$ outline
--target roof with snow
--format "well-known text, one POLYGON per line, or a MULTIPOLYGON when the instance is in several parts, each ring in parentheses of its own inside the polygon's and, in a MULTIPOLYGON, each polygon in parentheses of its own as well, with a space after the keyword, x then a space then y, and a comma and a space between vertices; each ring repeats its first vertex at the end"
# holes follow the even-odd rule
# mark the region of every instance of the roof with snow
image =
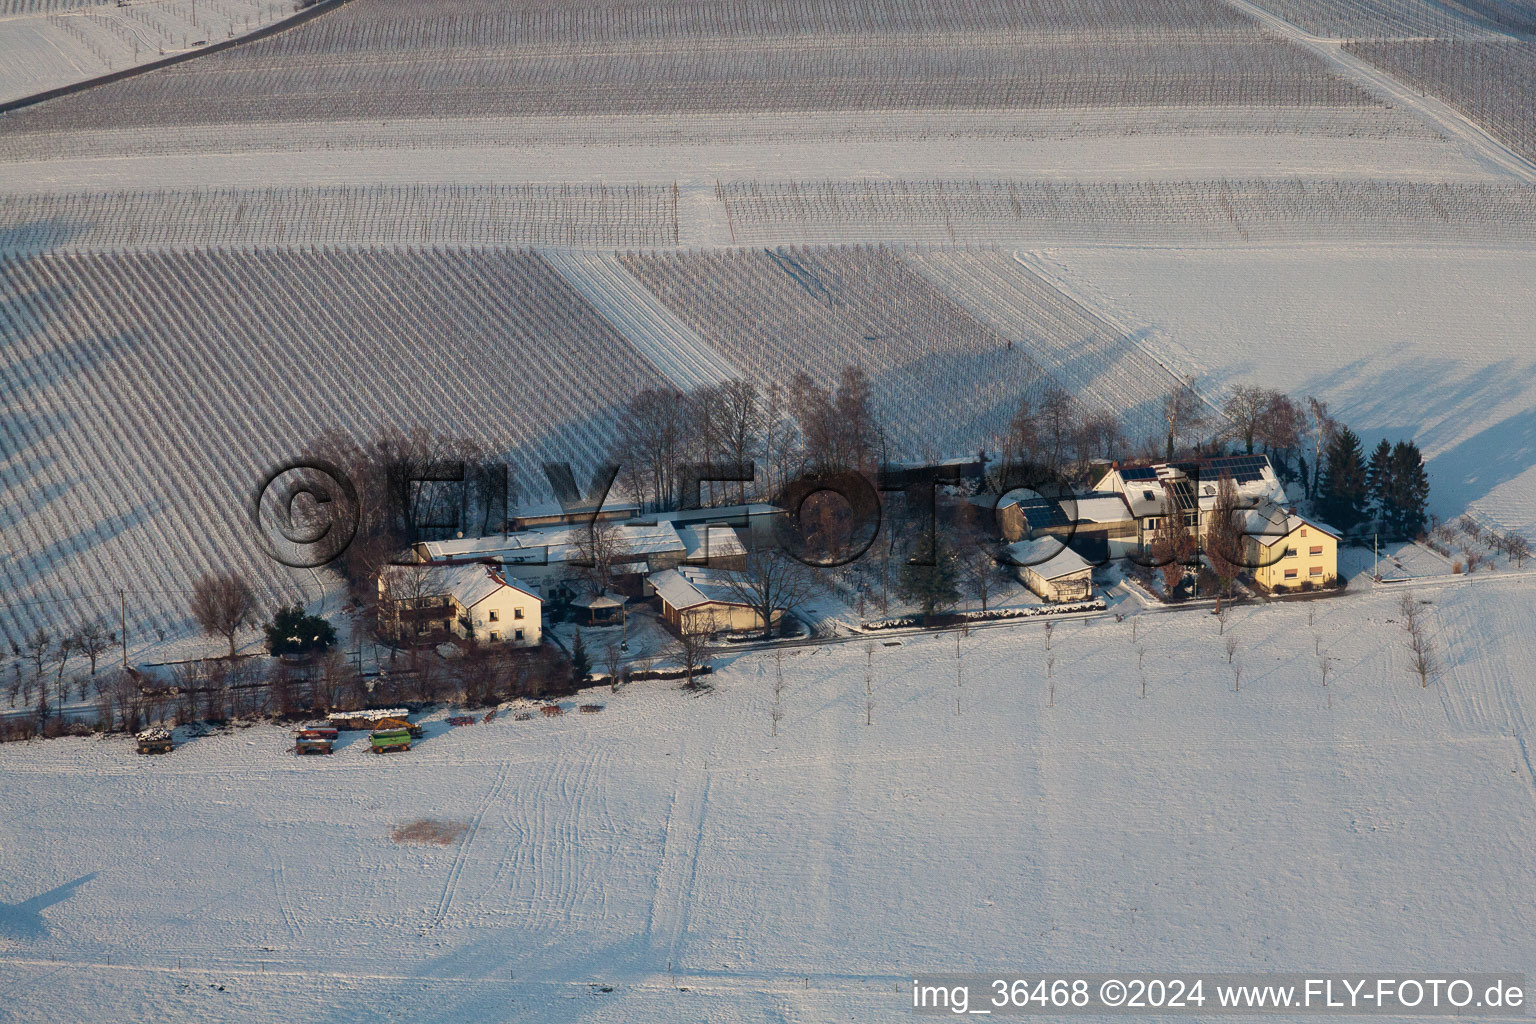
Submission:
POLYGON ((1046 580, 1052 580, 1092 569, 1092 565, 1075 551, 1062 545, 1056 538, 1039 538, 1032 540, 1022 540, 1009 545, 1004 549, 1013 563, 1034 573, 1046 580))
POLYGON ((600 594, 579 596, 571 600, 571 606, 592 609, 617 608, 622 606, 625 602, 606 593, 600 594))
POLYGON ((703 562, 709 559, 741 556, 746 554, 746 550, 733 527, 724 525, 701 525, 677 527, 677 532, 684 546, 686 560, 690 562, 703 562))
MULTIPOLYGON (((580 542, 590 528, 586 523, 538 528, 485 537, 426 542, 418 546, 431 562, 472 559, 497 561, 509 564, 543 564, 568 562, 580 556, 580 542)), ((614 536, 625 547, 625 554, 640 557, 662 553, 683 553, 685 546, 672 522, 624 522, 613 524, 614 536)))
POLYGON ((1258 542, 1266 547, 1291 536, 1303 527, 1310 527, 1332 536, 1336 541, 1342 537, 1340 531, 1322 522, 1301 516, 1291 511, 1275 508, 1249 510, 1243 514, 1242 523, 1244 534, 1255 538, 1258 542))
POLYGON ((651 574, 649 581, 666 604, 680 610, 708 604, 727 604, 749 606, 732 586, 732 582, 740 578, 736 574, 699 567, 686 566, 651 574))
POLYGON ((437 565, 391 565, 387 569, 402 592, 434 597, 450 596, 466 609, 474 606, 504 587, 508 587, 532 597, 538 596, 529 586, 514 578, 506 576, 495 566, 477 562, 473 563, 437 565), (423 573, 425 578, 418 580, 412 577, 416 573, 423 573))
POLYGON ((1065 497, 1058 501, 1042 497, 1012 498, 1005 495, 998 501, 998 509, 1018 505, 1032 531, 1065 526, 1074 523, 1088 523, 1092 524, 1122 522, 1131 518, 1130 508, 1121 494, 1112 492, 1089 492, 1075 497, 1065 497))
POLYGON ((1100 487, 1122 493, 1133 514, 1138 517, 1166 514, 1168 490, 1172 490, 1181 508, 1209 510, 1215 505, 1219 481, 1228 474, 1233 479, 1241 504, 1256 507, 1265 503, 1284 504, 1288 496, 1265 455, 1238 455, 1120 467, 1111 470, 1100 482, 1100 487))

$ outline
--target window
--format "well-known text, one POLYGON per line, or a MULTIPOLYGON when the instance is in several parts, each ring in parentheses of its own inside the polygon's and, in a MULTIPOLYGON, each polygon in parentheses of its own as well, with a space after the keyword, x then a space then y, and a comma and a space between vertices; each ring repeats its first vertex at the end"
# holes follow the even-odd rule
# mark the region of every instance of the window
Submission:
POLYGON ((1323 547, 1320 545, 1310 547, 1309 554, 1314 557, 1323 555, 1323 547))
POLYGON ((490 641, 495 642, 500 640, 500 633, 494 631, 489 633, 489 637, 490 641))
POLYGON ((496 610, 490 610, 488 613, 488 621, 493 623, 499 621, 499 612, 496 610))
POLYGON ((1312 566, 1309 570, 1309 575, 1313 577, 1321 577, 1325 571, 1322 566, 1312 566))
POLYGON ((514 610, 514 618, 519 620, 524 618, 524 608, 519 607, 514 610))
POLYGON ((1297 551, 1293 546, 1285 548, 1283 557, 1287 558, 1296 557, 1297 551))
POLYGON ((524 629, 516 629, 515 632, 515 640, 520 641, 524 639, 524 629))
POLYGON ((1307 537, 1307 529, 1304 527, 1300 529, 1300 537, 1307 537))
POLYGON ((1298 569, 1284 569, 1284 579, 1295 579, 1298 575, 1298 569))

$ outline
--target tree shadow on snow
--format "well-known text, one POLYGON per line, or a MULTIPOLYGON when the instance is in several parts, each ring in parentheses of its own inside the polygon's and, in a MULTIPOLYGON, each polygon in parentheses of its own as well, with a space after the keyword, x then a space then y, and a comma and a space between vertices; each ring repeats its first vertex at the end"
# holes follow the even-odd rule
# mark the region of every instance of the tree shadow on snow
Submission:
POLYGON ((91 881, 97 876, 93 872, 24 901, 13 904, 0 904, 0 937, 22 941, 33 941, 47 937, 48 933, 47 921, 42 917, 42 911, 69 898, 76 889, 91 881))

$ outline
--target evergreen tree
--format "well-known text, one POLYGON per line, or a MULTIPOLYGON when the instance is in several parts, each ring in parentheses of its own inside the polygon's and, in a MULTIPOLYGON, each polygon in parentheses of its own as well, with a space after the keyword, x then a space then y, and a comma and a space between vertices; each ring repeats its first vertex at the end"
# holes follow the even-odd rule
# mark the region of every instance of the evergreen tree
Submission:
POLYGON ((904 598, 919 605, 925 617, 954 605, 960 600, 958 559, 954 551, 940 539, 936 541, 931 537, 926 537, 917 544, 912 556, 901 568, 897 584, 898 593, 904 598))
POLYGON ((573 682, 578 685, 587 680, 591 670, 591 662, 587 652, 582 634, 578 628, 575 633, 571 651, 571 672, 573 682))
POLYGON ((1416 444, 1400 441, 1394 446, 1390 461, 1390 486, 1387 512, 1388 530, 1391 535, 1404 539, 1416 537, 1425 530, 1429 485, 1421 454, 1416 444))
POLYGON ((307 615, 301 606, 279 608, 273 619, 265 628, 268 651, 274 655, 300 655, 328 648, 335 644, 338 637, 334 628, 324 617, 307 615))
POLYGON ((1391 484, 1391 465, 1392 447, 1386 439, 1382 439, 1373 451, 1366 472, 1367 491, 1372 512, 1379 519, 1384 517, 1388 506, 1391 484))
POLYGON ((1353 530, 1364 519, 1368 494, 1367 475, 1360 439, 1350 428, 1344 427, 1335 432, 1327 448, 1327 461, 1319 497, 1320 512, 1330 523, 1346 532, 1353 530))

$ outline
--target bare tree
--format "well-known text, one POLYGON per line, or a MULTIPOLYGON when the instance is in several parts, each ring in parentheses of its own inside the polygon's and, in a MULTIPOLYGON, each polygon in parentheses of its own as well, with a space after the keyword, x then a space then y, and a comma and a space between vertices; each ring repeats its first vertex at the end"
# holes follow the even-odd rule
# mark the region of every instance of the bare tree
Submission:
POLYGON ((72 635, 62 636, 58 642, 56 656, 58 664, 56 678, 56 690, 58 697, 57 704, 61 714, 67 701, 67 684, 65 680, 65 670, 70 656, 75 646, 75 637, 72 635))
POLYGON ((192 615, 206 634, 223 636, 228 644, 228 654, 231 659, 235 656, 235 636, 251 617, 255 608, 254 595, 243 577, 233 572, 203 575, 194 584, 191 606, 192 615))
POLYGON ((684 689, 696 689, 695 673, 710 664, 712 648, 713 622, 699 622, 695 617, 685 617, 665 652, 666 656, 678 662, 685 670, 684 689))
POLYGON ((1231 664, 1231 668, 1234 678, 1234 692, 1240 692, 1241 682, 1243 671, 1243 666, 1241 662, 1234 660, 1231 664))
POLYGON ((1505 536, 1504 542, 1507 555, 1518 567, 1523 567, 1524 562, 1530 557, 1531 551, 1530 545, 1524 536, 1518 534, 1510 533, 1505 536))
POLYGON ((983 613, 987 610, 990 592, 1000 566, 990 546, 969 538, 961 543, 959 555, 959 567, 972 593, 980 599, 983 613))
POLYGON ((88 657, 91 676, 96 676, 98 659, 117 640, 115 632, 109 631, 103 622, 98 619, 88 623, 75 635, 75 648, 88 657))
POLYGON ((787 553, 776 543, 748 547, 741 569, 729 573, 726 579, 729 588, 740 601, 753 609, 759 617, 764 638, 772 636, 774 611, 788 615, 793 607, 809 598, 817 589, 819 582, 813 569, 787 553))
POLYGON ((1046 388, 1040 400, 1038 414, 1041 448, 1046 467, 1053 471, 1061 469, 1065 463, 1067 454, 1078 436, 1080 427, 1076 404, 1069 393, 1058 386, 1052 385, 1046 388))
POLYGON ((1264 418, 1278 392, 1260 386, 1239 384, 1232 388, 1221 410, 1229 423, 1230 436, 1244 444, 1247 452, 1252 453, 1264 418))
POLYGON ((1218 481, 1216 497, 1210 515, 1210 520, 1206 535, 1205 554, 1220 585, 1220 595, 1230 596, 1232 587, 1242 570, 1245 559, 1243 550, 1247 539, 1241 522, 1237 486, 1231 474, 1223 471, 1218 481))
POLYGON ((607 675, 611 690, 614 694, 618 691, 620 679, 620 670, 623 663, 623 652, 618 642, 610 640, 601 651, 602 662, 607 675))
MULTIPOLYGON (((755 383, 744 379, 732 379, 719 386, 719 440, 720 450, 730 462, 743 465, 751 461, 764 428, 763 397, 755 383)), ((739 502, 746 502, 746 481, 740 481, 737 486, 739 502)))
POLYGON ((1316 496, 1318 485, 1321 479, 1322 464, 1327 450, 1338 430, 1338 423, 1327 413, 1327 403, 1309 395, 1306 400, 1313 445, 1313 460, 1311 470, 1310 481, 1306 481, 1308 498, 1316 496))
POLYGON ((1011 486, 1011 479, 1020 474, 1027 467, 1034 465, 1040 457, 1041 442, 1039 426, 1033 407, 1027 398, 1022 398, 1010 422, 1008 432, 1003 442, 999 470, 1001 483, 1011 486))
POLYGON ((1321 683, 1325 688, 1328 684, 1328 680, 1332 665, 1332 658, 1326 653, 1322 653, 1318 655, 1318 663, 1320 671, 1321 683))
POLYGON ((52 637, 48 630, 39 625, 23 642, 22 649, 27 659, 33 662, 35 669, 34 679, 38 682, 42 681, 44 670, 44 664, 53 648, 53 642, 52 637))
POLYGON ((1187 566, 1194 557, 1195 541, 1177 496, 1172 487, 1165 483, 1162 514, 1158 516, 1152 537, 1151 554, 1163 575, 1165 588, 1170 599, 1185 576, 1187 566))
POLYGON ((1427 687, 1430 679, 1438 670, 1437 657, 1420 604, 1411 593, 1403 593, 1398 606, 1404 620, 1404 629, 1408 632, 1411 669, 1421 682, 1421 687, 1427 687))
POLYGON ((1176 454, 1179 439, 1202 426, 1205 421, 1203 403, 1188 383, 1181 382, 1170 390, 1164 398, 1162 411, 1167 430, 1166 439, 1166 457, 1171 460, 1176 454))
POLYGON ((648 498, 656 509, 673 508, 678 492, 685 437, 682 397, 674 390, 665 388, 640 390, 629 402, 624 412, 624 429, 618 432, 613 458, 620 467, 635 501, 643 502, 648 498))
POLYGON ((1233 663, 1235 654, 1238 647, 1238 641, 1236 635, 1228 635, 1225 640, 1225 648, 1227 655, 1229 664, 1233 663))
POLYGON ((584 528, 579 528, 576 543, 578 558, 575 563, 579 568, 582 576, 595 595, 607 593, 619 568, 632 552, 621 525, 612 520, 595 519, 584 528))

